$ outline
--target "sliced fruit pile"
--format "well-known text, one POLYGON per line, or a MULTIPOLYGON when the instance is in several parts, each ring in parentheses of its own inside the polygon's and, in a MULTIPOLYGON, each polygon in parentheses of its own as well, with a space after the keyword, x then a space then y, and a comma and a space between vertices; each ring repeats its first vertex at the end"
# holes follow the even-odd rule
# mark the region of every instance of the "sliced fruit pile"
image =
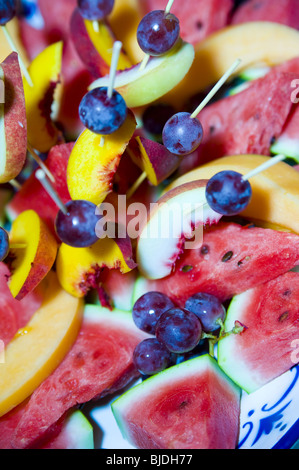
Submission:
POLYGON ((94 448, 93 428, 80 408, 90 402, 103 403, 102 398, 117 392, 119 397, 110 408, 124 437, 137 449, 234 449, 238 447, 242 393, 253 393, 298 364, 299 312, 299 274, 294 268, 299 265, 299 145, 298 133, 299 99, 299 12, 296 0, 286 0, 276 7, 270 0, 239 2, 228 0, 173 2, 142 0, 95 2, 91 0, 37 1, 4 1, 0 9, 0 347, 0 449, 94 448))

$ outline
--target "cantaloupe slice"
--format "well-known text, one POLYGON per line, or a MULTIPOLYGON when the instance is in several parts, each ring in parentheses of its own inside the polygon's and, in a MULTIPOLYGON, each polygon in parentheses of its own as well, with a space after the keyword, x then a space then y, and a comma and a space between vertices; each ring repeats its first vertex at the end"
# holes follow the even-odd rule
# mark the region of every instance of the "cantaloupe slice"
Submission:
MULTIPOLYGON (((299 233, 299 173, 286 163, 281 162, 250 179, 253 194, 251 202, 241 215, 252 219, 260 220, 267 223, 286 228, 296 233, 299 233)), ((171 189, 180 185, 191 181, 210 178, 217 173, 224 170, 234 170, 244 175, 257 167, 269 159, 270 157, 255 155, 239 155, 237 156, 228 156, 215 160, 188 173, 179 178, 170 185, 167 190, 171 189)))
POLYGON ((39 386, 42 381, 48 377, 59 364, 69 350, 76 338, 80 327, 83 311, 83 301, 66 293, 60 286, 55 275, 52 271, 45 280, 45 296, 42 304, 24 329, 19 330, 4 352, 5 361, 0 366, 0 417, 8 412, 27 398, 39 386))
POLYGON ((162 99, 166 102, 174 103, 178 109, 193 95, 204 90, 211 85, 217 82, 220 77, 227 71, 234 61, 239 57, 242 61, 241 65, 236 71, 236 76, 247 67, 265 65, 271 67, 298 56, 299 46, 299 31, 284 25, 268 22, 250 22, 225 28, 211 35, 205 40, 199 43, 195 48, 195 57, 192 65, 188 73, 182 81, 162 99))

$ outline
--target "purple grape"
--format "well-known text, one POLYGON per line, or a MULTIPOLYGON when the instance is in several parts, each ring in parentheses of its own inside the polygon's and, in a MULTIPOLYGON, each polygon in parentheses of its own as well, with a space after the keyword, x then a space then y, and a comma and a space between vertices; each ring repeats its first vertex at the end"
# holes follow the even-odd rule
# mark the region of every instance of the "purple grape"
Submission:
POLYGON ((118 130, 125 120, 127 115, 127 106, 122 96, 118 92, 114 90, 111 98, 107 96, 108 87, 99 87, 101 88, 96 88, 88 92, 83 98, 79 106, 79 115, 83 125, 94 133, 103 134, 110 134, 118 130))
POLYGON ((250 183, 247 181, 243 181, 241 174, 233 171, 223 171, 218 173, 210 179, 206 187, 206 198, 209 205, 215 212, 227 216, 232 216, 241 213, 248 205, 252 196, 252 191, 250 183))
POLYGON ((85 19, 90 20, 95 20, 99 21, 103 19, 109 15, 112 11, 114 6, 114 0, 78 0, 78 7, 81 14, 85 19))
POLYGON ((90 202, 81 200, 74 200, 67 203, 66 207, 68 211, 66 215, 60 210, 57 215, 55 225, 56 233, 62 242, 73 247, 88 247, 94 244, 99 239, 95 231, 96 225, 102 216, 96 214, 96 205, 90 202))
POLYGON ((174 113, 174 109, 171 105, 163 104, 157 104, 147 107, 142 116, 143 124, 146 131, 154 135, 160 136, 166 123, 174 113))
POLYGON ((221 326, 217 322, 218 319, 224 321, 225 316, 226 312, 224 307, 218 298, 212 295, 205 293, 197 293, 188 299, 185 304, 185 308, 190 311, 197 315, 200 320, 203 330, 207 333, 215 331, 221 326))
POLYGON ((1 0, 0 5, 0 25, 2 26, 6 25, 9 21, 13 19, 16 14, 17 6, 17 0, 1 0))
POLYGON ((203 138, 203 129, 201 124, 197 118, 191 118, 191 114, 186 112, 181 112, 172 116, 165 124, 162 135, 163 142, 166 148, 172 153, 181 156, 188 155, 198 148, 203 138))
POLYGON ((9 237, 7 231, 1 227, 0 228, 0 261, 3 261, 7 256, 9 252, 9 237))
POLYGON ((155 338, 149 338, 144 340, 136 346, 133 355, 133 361, 137 369, 141 374, 146 375, 152 375, 160 372, 165 369, 171 364, 172 356, 169 350, 155 338))
POLYGON ((160 56, 172 49, 172 48, 176 43, 180 35, 180 30, 179 21, 177 17, 171 13, 167 13, 163 10, 154 10, 143 17, 137 28, 137 40, 140 47, 145 53, 154 56, 160 56))
POLYGON ((150 334, 155 334, 156 326, 158 320, 163 313, 170 309, 174 307, 173 303, 165 294, 158 292, 152 291, 154 292, 149 292, 140 297, 135 303, 132 311, 133 319, 138 328, 150 334))
POLYGON ((195 314, 185 309, 178 308, 174 308, 162 314, 157 323, 156 330, 156 338, 170 351, 177 354, 188 352, 194 349, 198 344, 201 338, 202 330, 200 321, 195 314))

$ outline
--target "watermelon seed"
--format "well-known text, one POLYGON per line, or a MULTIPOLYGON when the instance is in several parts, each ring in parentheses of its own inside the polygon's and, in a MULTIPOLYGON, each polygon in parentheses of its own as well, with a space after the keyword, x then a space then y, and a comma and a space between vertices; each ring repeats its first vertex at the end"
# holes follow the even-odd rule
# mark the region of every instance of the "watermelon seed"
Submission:
POLYGON ((208 245, 204 245, 202 246, 200 251, 202 255, 205 255, 209 253, 209 247, 208 245))
POLYGON ((278 322, 282 322, 288 319, 289 315, 289 312, 287 311, 285 312, 281 315, 280 316, 278 320, 280 321, 278 322))
POLYGON ((191 265, 186 265, 182 267, 181 271, 184 271, 182 272, 187 273, 193 270, 193 266, 191 265))
POLYGON ((221 261, 224 262, 226 262, 230 260, 233 256, 233 252, 231 251, 228 252, 223 256, 221 261))

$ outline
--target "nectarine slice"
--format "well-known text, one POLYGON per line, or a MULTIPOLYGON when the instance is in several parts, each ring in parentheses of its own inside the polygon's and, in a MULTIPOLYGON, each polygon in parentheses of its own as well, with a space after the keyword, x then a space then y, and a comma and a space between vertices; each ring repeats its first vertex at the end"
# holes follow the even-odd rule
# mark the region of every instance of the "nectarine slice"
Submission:
POLYGON ((24 87, 28 127, 28 140, 33 148, 41 152, 46 152, 57 143, 59 133, 51 118, 51 108, 53 101, 55 89, 59 81, 61 72, 63 43, 60 41, 49 46, 34 59, 29 66, 28 71, 34 86, 32 87, 23 79, 24 87))
POLYGON ((238 25, 226 27, 211 35, 205 40, 199 43, 195 48, 195 57, 192 65, 186 77, 162 99, 168 103, 173 103, 179 108, 185 104, 190 97, 204 90, 208 87, 217 82, 230 66, 233 61, 238 58, 243 59, 237 73, 250 67, 263 65, 274 66, 298 56, 299 46, 299 31, 280 24, 268 22, 251 22, 238 25))
POLYGON ((26 161, 27 149, 27 125, 25 101, 22 76, 17 53, 13 52, 0 64, 0 81, 2 82, 4 91, 3 102, 0 95, 0 183, 5 183, 15 178, 21 171, 26 161))
POLYGON ((9 288, 12 294, 17 300, 21 300, 27 294, 33 290, 38 285, 51 269, 55 261, 58 246, 56 240, 46 225, 34 210, 29 210, 21 213, 13 222, 10 234, 10 244, 25 246, 24 248, 12 249, 9 256, 11 271, 12 273, 9 282, 9 288))
POLYGON ((43 303, 33 316, 25 328, 19 331, 5 349, 5 361, 0 368, 0 417, 22 402, 47 378, 60 363, 75 341, 80 327, 83 311, 83 305, 82 301, 71 296, 60 287, 55 274, 52 271, 44 281, 45 287, 43 303))
MULTIPOLYGON (((250 203, 246 209, 241 214, 250 219, 255 219, 286 228, 296 233, 299 233, 299 172, 284 162, 281 162, 250 179, 252 190, 252 198, 250 203)), ((244 175, 270 159, 271 157, 256 155, 239 155, 224 157, 213 161, 190 172, 179 178, 170 185, 168 190, 186 183, 200 179, 208 179, 217 173, 224 170, 233 170, 244 175)))
MULTIPOLYGON (((143 106, 152 102, 160 98, 167 93, 179 83, 188 73, 194 59, 194 50, 193 45, 180 41, 174 49, 163 56, 151 58, 144 69, 140 71, 140 63, 127 70, 120 71, 116 74, 115 85, 115 89, 122 95, 126 102, 128 107, 133 108, 143 106)), ((95 81, 90 85, 89 89, 109 85, 109 76, 105 76, 95 81)))
POLYGON ((123 273, 127 273, 133 270, 137 266, 132 258, 132 250, 131 241, 127 238, 122 239, 102 238, 91 247, 85 248, 74 248, 62 243, 58 251, 56 266, 57 275, 61 285, 67 292, 76 297, 82 297, 86 295, 90 288, 96 288, 100 281, 100 276, 103 268, 114 269, 118 269, 123 273))
POLYGON ((137 248, 136 253, 139 272, 145 277, 149 279, 160 279, 165 277, 171 273, 175 262, 180 254, 187 246, 184 240, 192 240, 196 231, 195 241, 198 247, 199 237, 202 237, 202 231, 196 229, 205 225, 210 225, 219 221, 222 216, 213 211, 207 203, 205 196, 205 191, 207 180, 198 179, 195 181, 180 185, 175 188, 168 191, 160 198, 150 212, 148 218, 147 222, 143 227, 137 242, 137 248))
POLYGON ((94 133, 87 129, 83 131, 77 140, 69 158, 67 170, 67 184, 72 199, 80 199, 89 201, 97 205, 101 203, 112 190, 113 180, 114 175, 118 167, 121 157, 125 150, 136 128, 136 122, 133 113, 129 110, 126 120, 118 130, 112 134, 103 136, 94 133), (104 137, 104 144, 101 145, 101 138, 104 137))

